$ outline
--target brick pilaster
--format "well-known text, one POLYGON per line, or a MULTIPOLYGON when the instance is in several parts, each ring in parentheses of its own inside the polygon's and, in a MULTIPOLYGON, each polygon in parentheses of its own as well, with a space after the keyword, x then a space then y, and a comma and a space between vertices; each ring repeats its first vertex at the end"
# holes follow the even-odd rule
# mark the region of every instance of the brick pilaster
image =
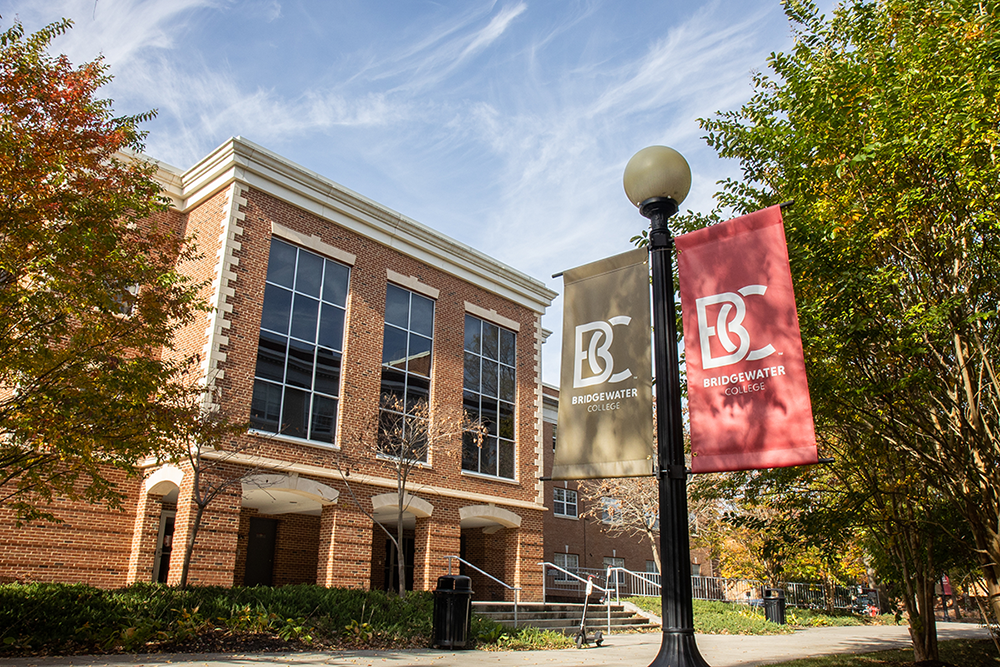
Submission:
POLYGON ((316 583, 321 586, 369 589, 371 580, 372 530, 373 524, 370 518, 360 511, 347 505, 328 505, 323 507, 321 516, 316 583))

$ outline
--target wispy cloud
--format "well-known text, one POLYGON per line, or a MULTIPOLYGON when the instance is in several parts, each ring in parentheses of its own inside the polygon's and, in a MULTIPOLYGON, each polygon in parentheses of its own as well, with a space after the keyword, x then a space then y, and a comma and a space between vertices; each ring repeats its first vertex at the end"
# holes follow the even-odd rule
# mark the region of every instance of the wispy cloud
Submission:
MULTIPOLYGON (((97 0, 52 0, 11 7, 12 0, 0 0, 0 15, 18 15, 30 29, 68 15, 77 26, 56 45, 78 63, 103 52, 116 78, 109 90, 120 113, 159 108, 146 145, 150 155, 185 168, 230 136, 244 135, 339 181, 347 164, 351 178, 345 184, 538 277, 630 248, 629 240, 645 223, 625 198, 620 185, 623 165, 638 148, 658 142, 673 146, 689 157, 695 183, 685 207, 708 210, 716 182, 734 171, 703 145, 696 119, 741 104, 749 94, 749 72, 788 40, 778 6, 769 0, 712 0, 695 9, 677 0, 650 0, 643 10, 608 0, 569 0, 563 3, 528 3, 523 0, 442 0, 387 22, 384 8, 358 3, 355 16, 317 4, 305 8, 272 0, 97 0), (626 13, 646 13, 649 25, 636 25, 626 13), (371 30, 353 35, 354 20, 371 30), (240 21, 240 30, 213 30, 240 21)), ((546 350, 546 380, 555 382, 557 340, 546 350)), ((558 332, 562 304, 557 300, 544 323, 558 332)))

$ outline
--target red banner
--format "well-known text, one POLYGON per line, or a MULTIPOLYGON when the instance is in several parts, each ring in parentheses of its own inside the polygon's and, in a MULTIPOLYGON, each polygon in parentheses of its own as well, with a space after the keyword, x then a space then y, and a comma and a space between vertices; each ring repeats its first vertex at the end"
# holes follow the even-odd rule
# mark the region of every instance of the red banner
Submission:
POLYGON ((817 450, 801 342, 780 207, 776 206, 675 238, 683 319, 693 459, 693 473, 770 468, 817 463, 817 450))

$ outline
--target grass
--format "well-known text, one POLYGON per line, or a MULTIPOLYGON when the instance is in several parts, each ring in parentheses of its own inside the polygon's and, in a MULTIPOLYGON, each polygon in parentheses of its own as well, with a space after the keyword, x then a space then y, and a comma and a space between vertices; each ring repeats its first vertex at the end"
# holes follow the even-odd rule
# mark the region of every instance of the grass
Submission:
MULTIPOLYGON (((786 609, 786 625, 779 625, 766 620, 762 608, 723 602, 693 600, 695 631, 704 634, 758 635, 785 634, 793 632, 798 628, 807 627, 884 624, 896 624, 895 616, 889 614, 874 618, 860 617, 846 612, 830 614, 813 610, 786 609)), ((646 611, 660 615, 660 598, 635 597, 627 599, 646 611)))
POLYGON ((778 663, 773 667, 909 667, 941 665, 952 665, 956 667, 995 667, 1000 666, 996 648, 991 640, 953 640, 940 643, 939 647, 941 663, 913 663, 913 649, 892 650, 858 655, 841 655, 817 657, 778 663))

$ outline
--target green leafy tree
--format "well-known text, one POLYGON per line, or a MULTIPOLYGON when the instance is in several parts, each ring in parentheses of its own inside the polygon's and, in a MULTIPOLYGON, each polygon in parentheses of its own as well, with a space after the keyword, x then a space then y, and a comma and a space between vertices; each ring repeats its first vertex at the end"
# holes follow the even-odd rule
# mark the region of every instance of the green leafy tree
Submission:
POLYGON ((55 517, 40 507, 57 494, 117 506, 122 498, 110 470, 131 473, 138 458, 167 449, 178 420, 191 418, 181 375, 190 362, 169 351, 172 334, 200 309, 196 286, 174 269, 177 262, 190 256, 191 249, 166 214, 166 204, 153 177, 155 166, 124 155, 142 150, 143 133, 137 126, 153 115, 114 117, 110 100, 98 99, 97 90, 110 79, 101 59, 74 68, 65 56, 48 55, 49 44, 72 25, 65 19, 28 36, 18 22, 0 33, 0 503, 14 510, 19 521, 55 517))
MULTIPOLYGON (((738 159, 743 178, 724 182, 719 203, 743 212, 791 199, 796 203, 786 214, 786 227, 814 405, 834 422, 867 432, 866 443, 906 455, 906 470, 967 520, 996 615, 1000 608, 1000 382, 995 364, 1000 355, 1000 284, 1000 187, 1000 105, 996 105, 1000 71, 1000 3, 988 0, 856 0, 843 4, 828 21, 809 1, 789 0, 784 7, 795 31, 795 48, 769 57, 770 72, 754 75, 755 95, 742 108, 702 121, 709 142, 722 157, 738 159)), ((871 457, 872 465, 888 464, 888 457, 871 457)))

